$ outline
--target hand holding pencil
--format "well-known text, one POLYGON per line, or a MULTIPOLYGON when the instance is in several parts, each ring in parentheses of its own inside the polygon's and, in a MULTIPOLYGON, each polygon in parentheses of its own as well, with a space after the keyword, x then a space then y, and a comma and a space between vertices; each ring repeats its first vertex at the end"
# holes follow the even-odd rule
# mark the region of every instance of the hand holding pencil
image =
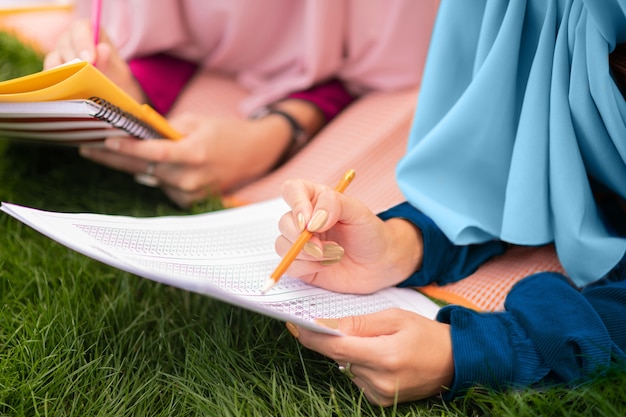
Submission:
MULTIPOLYGON (((275 241, 276 252, 284 258, 267 282, 264 291, 269 290, 286 270, 290 276, 309 284, 339 293, 367 294, 400 284, 421 267, 423 242, 421 231, 409 221, 401 217, 384 220, 370 209, 367 205, 354 196, 336 192, 327 186, 300 179, 292 179, 282 185, 282 197, 292 210, 281 216, 279 223, 280 234, 275 241)), ((349 171, 335 190, 344 190, 353 173, 349 171)))
MULTIPOLYGON (((276 268, 272 274, 271 274, 262 290, 263 294, 270 290, 279 280, 293 262, 297 256, 302 250, 304 246, 312 237, 312 232, 305 228, 276 268)), ((350 168, 344 175, 335 188, 335 192, 343 193, 349 184, 351 183, 355 176, 355 171, 350 168)))

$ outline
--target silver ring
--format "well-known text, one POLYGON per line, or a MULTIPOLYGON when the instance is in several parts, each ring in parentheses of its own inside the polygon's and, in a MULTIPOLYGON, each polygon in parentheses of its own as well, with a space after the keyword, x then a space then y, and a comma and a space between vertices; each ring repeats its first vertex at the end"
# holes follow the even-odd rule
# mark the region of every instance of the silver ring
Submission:
POLYGON ((355 378, 355 375, 351 372, 351 368, 352 364, 349 362, 347 362, 345 366, 339 365, 338 367, 339 371, 348 377, 348 378, 353 379, 355 378))
POLYGON ((156 162, 152 161, 148 162, 144 173, 137 173, 134 177, 136 182, 143 185, 151 187, 159 187, 160 183, 159 179, 154 176, 154 174, 156 167, 156 162))

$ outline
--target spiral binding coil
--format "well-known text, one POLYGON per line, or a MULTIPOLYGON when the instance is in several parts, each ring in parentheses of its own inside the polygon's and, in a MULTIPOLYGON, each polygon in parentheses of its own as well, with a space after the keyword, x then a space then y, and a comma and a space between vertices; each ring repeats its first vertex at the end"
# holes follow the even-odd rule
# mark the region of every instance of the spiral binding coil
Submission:
POLYGON ((100 107, 97 113, 92 116, 107 122, 113 126, 122 129, 131 135, 141 139, 156 138, 161 136, 156 130, 149 125, 138 118, 105 100, 98 97, 92 97, 89 99, 100 107))

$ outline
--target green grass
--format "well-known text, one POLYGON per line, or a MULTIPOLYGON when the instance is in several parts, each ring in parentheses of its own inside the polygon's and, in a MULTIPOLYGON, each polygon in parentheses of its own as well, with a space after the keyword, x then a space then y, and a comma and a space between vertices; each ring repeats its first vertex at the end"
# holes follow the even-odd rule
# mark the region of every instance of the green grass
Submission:
MULTIPOLYGON (((435 399, 381 409, 368 403, 354 385, 337 371, 335 363, 300 346, 279 322, 208 298, 165 286, 113 269, 76 253, 39 234, 6 215, 0 214, 0 415, 15 416, 343 416, 492 416, 622 416, 626 414, 626 374, 616 371, 574 389, 562 387, 495 394, 478 389, 448 404, 435 399)), ((0 200, 50 210, 148 216, 186 213, 171 205, 160 191, 135 184, 130 176, 103 168, 80 158, 75 149, 22 145, 0 140, 0 200)), ((10 54, 29 55, 0 36, 0 49, 5 57, 2 78, 39 69, 41 56, 30 54, 29 65, 10 54), (13 61, 14 68, 5 69, 13 61)), ((195 207, 194 212, 220 208, 214 201, 195 207)))

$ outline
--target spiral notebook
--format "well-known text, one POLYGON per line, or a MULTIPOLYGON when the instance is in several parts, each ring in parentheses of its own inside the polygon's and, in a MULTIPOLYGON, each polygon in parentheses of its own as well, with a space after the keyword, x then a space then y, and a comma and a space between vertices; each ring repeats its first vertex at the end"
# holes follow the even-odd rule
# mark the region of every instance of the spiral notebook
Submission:
POLYGON ((98 142, 107 137, 114 136, 131 136, 143 139, 160 137, 159 132, 153 127, 127 112, 98 97, 94 97, 86 100, 67 100, 51 102, 16 103, 0 103, 0 135, 15 139, 19 138, 40 141, 52 142, 60 144, 80 145, 92 142, 98 142))
POLYGON ((31 140, 50 143, 79 145, 101 141, 110 136, 130 136, 142 139, 151 138, 161 138, 178 139, 181 135, 173 129, 164 118, 148 105, 138 103, 96 68, 87 62, 79 61, 11 80, 0 82, 0 137, 17 140, 31 140))

